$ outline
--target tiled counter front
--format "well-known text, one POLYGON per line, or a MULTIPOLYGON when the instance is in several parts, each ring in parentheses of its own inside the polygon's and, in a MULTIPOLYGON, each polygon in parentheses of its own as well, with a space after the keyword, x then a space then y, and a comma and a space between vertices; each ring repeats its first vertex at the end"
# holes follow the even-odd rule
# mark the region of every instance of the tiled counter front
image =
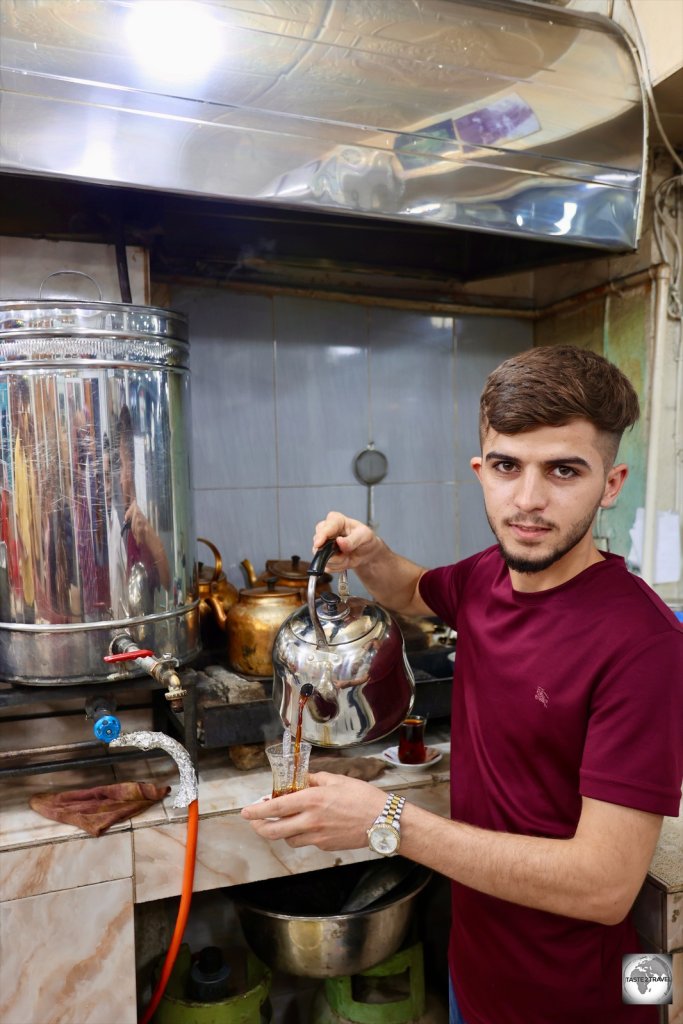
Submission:
MULTIPOLYGON (((137 1017, 134 904, 180 895, 187 829, 186 812, 172 808, 178 780, 174 766, 163 758, 135 761, 80 777, 73 771, 0 782, 0 1024, 135 1024, 137 1017), (49 821, 28 808, 31 793, 101 784, 126 778, 168 783, 173 788, 166 799, 132 820, 115 826, 98 839, 87 836, 77 827, 49 821)), ((271 777, 265 769, 242 773, 229 766, 225 752, 217 752, 201 765, 199 794, 200 820, 194 891, 199 892, 272 877, 278 877, 373 857, 367 850, 327 853, 311 848, 296 851, 282 841, 271 843, 260 838, 239 814, 241 807, 265 794, 271 777)), ((383 789, 399 790, 415 802, 441 815, 448 814, 448 744, 442 744, 444 757, 432 771, 412 773, 388 768, 375 783, 383 789)))
MULTIPOLYGON (((178 784, 176 768, 167 758, 129 761, 123 766, 89 773, 86 779, 70 771, 0 783, 0 1024, 134 1024, 137 1018, 134 905, 179 896, 185 855, 186 813, 172 807, 178 784), (172 787, 168 797, 132 820, 117 825, 96 840, 77 828, 49 821, 28 808, 31 793, 48 789, 60 790, 124 779, 166 782, 172 787)), ((266 792, 271 778, 267 770, 239 772, 230 766, 225 751, 216 751, 202 761, 199 793, 200 821, 194 889, 196 893, 371 858, 367 850, 326 853, 310 848, 294 850, 282 841, 271 843, 260 838, 238 812, 266 792)), ((667 819, 643 895, 656 890, 668 927, 668 942, 657 944, 674 952, 676 1001, 663 1018, 670 1024, 683 1024, 680 994, 683 990, 681 939, 681 819, 667 819)), ((384 790, 399 790, 410 800, 442 816, 449 813, 449 743, 437 743, 444 756, 431 770, 415 771, 388 768, 374 783, 384 790)), ((639 902, 642 925, 652 901, 639 902)), ((647 917, 650 926, 656 920, 661 935, 661 917, 647 917)), ((368 756, 381 751, 365 747, 368 756)))
POLYGON ((57 1021, 94 1024, 136 1024, 136 1006, 132 860, 132 835, 129 831, 93 838, 64 839, 0 852, 0 1021, 4 1024, 50 1024, 57 1021))
POLYGON ((637 928, 649 948, 673 955, 673 1004, 663 1009, 660 1015, 661 1024, 683 1024, 683 803, 679 817, 664 819, 661 835, 651 864, 648 876, 635 903, 634 914, 637 928))

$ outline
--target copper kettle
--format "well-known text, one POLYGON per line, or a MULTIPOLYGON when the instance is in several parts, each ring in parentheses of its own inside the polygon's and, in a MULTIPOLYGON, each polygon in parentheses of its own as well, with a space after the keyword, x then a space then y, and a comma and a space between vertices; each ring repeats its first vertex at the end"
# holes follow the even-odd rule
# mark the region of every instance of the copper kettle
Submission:
MULTIPOLYGON (((244 559, 241 564, 247 578, 248 586, 253 587, 263 585, 269 579, 275 578, 277 586, 286 587, 301 591, 303 595, 307 591, 309 563, 302 560, 299 555, 292 555, 289 560, 266 560, 264 572, 257 576, 252 564, 249 559, 244 559)), ((325 590, 333 578, 326 572, 317 577, 316 590, 325 590)))
POLYGON ((200 626, 204 646, 215 646, 218 635, 218 629, 225 631, 227 614, 232 606, 238 602, 238 590, 228 580, 222 568, 222 558, 218 549, 209 539, 198 537, 197 541, 206 545, 212 551, 215 561, 213 566, 198 563, 198 587, 200 626))
POLYGON ((238 602, 229 610, 226 620, 228 639, 228 663, 234 671, 247 676, 272 677, 273 672, 272 653, 274 640, 283 621, 302 605, 303 599, 301 591, 277 585, 277 578, 271 577, 264 586, 240 589, 238 602))

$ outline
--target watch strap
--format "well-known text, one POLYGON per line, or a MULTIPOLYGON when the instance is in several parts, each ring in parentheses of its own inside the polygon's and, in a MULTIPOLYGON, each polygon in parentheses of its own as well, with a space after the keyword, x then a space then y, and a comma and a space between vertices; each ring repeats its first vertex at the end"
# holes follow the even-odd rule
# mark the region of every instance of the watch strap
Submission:
POLYGON ((382 824, 389 825, 400 832, 400 819, 406 797, 390 792, 387 796, 384 806, 380 814, 373 823, 373 825, 382 824))

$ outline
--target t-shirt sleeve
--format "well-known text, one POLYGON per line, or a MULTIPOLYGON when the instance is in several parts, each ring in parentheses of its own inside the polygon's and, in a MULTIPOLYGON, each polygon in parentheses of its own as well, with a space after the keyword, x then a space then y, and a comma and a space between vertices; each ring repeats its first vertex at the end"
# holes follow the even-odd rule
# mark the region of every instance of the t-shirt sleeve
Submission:
POLYGON ((419 594, 425 602, 440 619, 452 628, 457 629, 457 615, 462 596, 467 584, 475 568, 488 552, 482 552, 456 563, 426 571, 419 580, 419 594))
POLYGON ((646 639, 633 651, 629 651, 597 685, 593 697, 580 774, 580 791, 583 796, 668 816, 678 816, 683 772, 683 633, 674 630, 646 639))
POLYGON ((455 629, 457 610, 457 589, 454 577, 456 566, 446 566, 426 571, 421 577, 419 583, 419 591, 422 598, 436 616, 449 626, 455 629))

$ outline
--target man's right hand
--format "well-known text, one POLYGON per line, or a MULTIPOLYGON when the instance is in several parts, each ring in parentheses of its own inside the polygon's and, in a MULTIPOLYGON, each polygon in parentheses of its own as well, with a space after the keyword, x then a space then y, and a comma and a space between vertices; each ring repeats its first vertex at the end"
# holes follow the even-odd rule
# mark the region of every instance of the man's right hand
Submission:
POLYGON ((360 521, 350 518, 339 512, 332 511, 316 525, 313 540, 313 549, 314 553, 330 540, 335 540, 340 553, 331 556, 326 564, 326 568, 334 572, 356 568, 369 560, 376 554, 381 543, 370 527, 360 521))
POLYGON ((314 552, 331 540, 336 540, 339 551, 327 561, 326 568, 337 573, 344 569, 354 569, 367 590, 382 605, 397 612, 415 615, 428 615, 432 612, 420 597, 418 583, 425 569, 393 552, 382 539, 365 524, 333 510, 316 526, 313 541, 314 552))

